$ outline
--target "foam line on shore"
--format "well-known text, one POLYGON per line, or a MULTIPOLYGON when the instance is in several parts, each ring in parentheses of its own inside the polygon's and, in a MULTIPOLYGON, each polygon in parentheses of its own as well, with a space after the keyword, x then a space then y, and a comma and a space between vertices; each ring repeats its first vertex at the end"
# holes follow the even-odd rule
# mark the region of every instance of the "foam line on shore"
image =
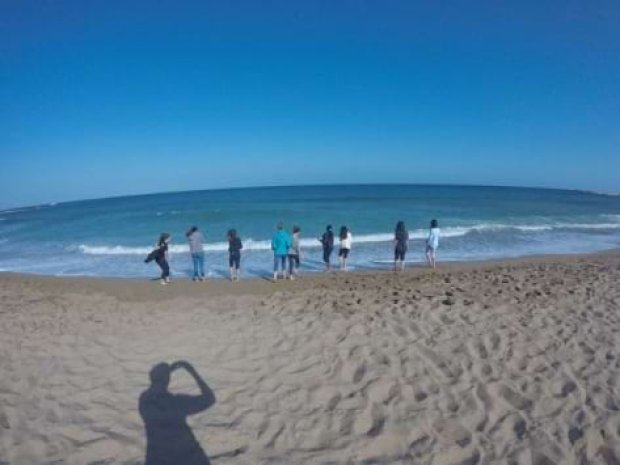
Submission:
MULTIPOLYGON (((497 232, 512 230, 524 232, 542 232, 557 229, 599 230, 612 229, 620 229, 620 222, 616 223, 573 223, 538 225, 483 224, 464 227, 447 227, 442 229, 442 238, 449 238, 461 237, 474 232, 480 233, 497 232)), ((90 255, 147 255, 153 248, 148 246, 97 245, 82 244, 76 247, 82 253, 90 255)), ((393 233, 373 233, 375 234, 354 235, 354 243, 359 244, 388 242, 393 240, 393 233)), ((257 240, 250 238, 243 240, 244 250, 259 251, 270 250, 271 244, 269 240, 257 240)), ((224 252, 228 250, 228 242, 205 243, 204 248, 205 252, 224 252)), ((301 242, 302 247, 319 248, 321 243, 315 238, 304 238, 301 242)), ((427 235, 427 230, 418 229, 410 232, 410 239, 415 240, 425 239, 427 235)), ((170 253, 187 253, 189 249, 185 244, 170 245, 170 253)))

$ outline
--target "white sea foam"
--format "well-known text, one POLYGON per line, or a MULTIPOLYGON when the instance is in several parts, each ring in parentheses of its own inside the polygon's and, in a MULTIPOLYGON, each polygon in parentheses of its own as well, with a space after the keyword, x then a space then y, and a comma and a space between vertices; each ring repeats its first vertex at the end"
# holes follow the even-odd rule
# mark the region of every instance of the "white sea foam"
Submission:
MULTIPOLYGON (((518 225, 486 223, 465 227, 448 227, 442 228, 442 238, 449 238, 461 237, 471 233, 500 232, 506 230, 515 230, 525 232, 540 232, 558 229, 598 230, 611 229, 620 229, 620 222, 618 223, 563 223, 540 225, 518 225)), ((144 246, 125 246, 121 245, 109 246, 99 246, 83 244, 76 247, 81 253, 92 255, 146 255, 152 251, 154 247, 144 246)), ((354 244, 391 242, 394 237, 393 233, 374 233, 376 234, 353 235, 354 244)), ((272 249, 270 240, 243 239, 244 251, 264 251, 272 249)), ((228 242, 204 243, 204 251, 209 252, 224 252, 228 250, 228 242)), ((317 238, 303 238, 300 245, 305 248, 317 248, 321 246, 317 238)), ((168 250, 173 254, 190 252, 187 244, 172 244, 168 250)), ((425 239, 428 234, 427 230, 418 229, 410 232, 410 239, 415 240, 425 239)))
POLYGON ((28 210, 32 208, 33 207, 29 207, 27 208, 23 208, 4 210, 0 210, 0 213, 5 214, 13 214, 23 212, 28 210))
POLYGON ((616 191, 608 191, 588 190, 577 190, 580 192, 604 196, 616 197, 620 196, 620 192, 616 191))

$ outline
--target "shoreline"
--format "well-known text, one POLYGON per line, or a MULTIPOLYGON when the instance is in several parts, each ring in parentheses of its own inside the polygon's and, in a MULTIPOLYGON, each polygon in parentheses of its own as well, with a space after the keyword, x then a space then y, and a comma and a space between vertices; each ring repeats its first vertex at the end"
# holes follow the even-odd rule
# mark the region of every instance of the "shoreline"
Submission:
POLYGON ((182 297, 192 297, 248 295, 265 295, 281 291, 292 291, 314 287, 327 283, 373 276, 382 277, 417 278, 428 275, 437 275, 514 266, 576 262, 580 262, 603 257, 620 257, 620 249, 610 249, 605 251, 590 253, 533 255, 520 257, 465 261, 440 262, 434 271, 425 264, 409 265, 404 272, 394 272, 391 268, 377 269, 361 269, 344 272, 334 269, 329 272, 308 272, 293 280, 279 279, 277 283, 272 282, 270 272, 261 277, 253 276, 243 278, 238 282, 231 282, 227 277, 209 278, 204 282, 193 282, 190 276, 173 278, 169 285, 161 286, 159 278, 70 276, 45 275, 14 272, 0 272, 0 282, 23 282, 55 293, 81 291, 101 292, 113 296, 131 299, 132 291, 138 299, 148 298, 150 293, 154 299, 182 297))

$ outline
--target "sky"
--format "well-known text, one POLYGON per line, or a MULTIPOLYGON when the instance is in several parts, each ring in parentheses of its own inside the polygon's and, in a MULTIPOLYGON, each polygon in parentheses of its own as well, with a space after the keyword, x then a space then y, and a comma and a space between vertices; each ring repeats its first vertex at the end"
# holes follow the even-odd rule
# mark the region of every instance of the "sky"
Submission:
POLYGON ((245 186, 350 183, 433 183, 531 186, 620 191, 620 7, 619 1, 389 1, 185 1, 136 2, 126 1, 0 0, 0 207, 156 192, 245 186))

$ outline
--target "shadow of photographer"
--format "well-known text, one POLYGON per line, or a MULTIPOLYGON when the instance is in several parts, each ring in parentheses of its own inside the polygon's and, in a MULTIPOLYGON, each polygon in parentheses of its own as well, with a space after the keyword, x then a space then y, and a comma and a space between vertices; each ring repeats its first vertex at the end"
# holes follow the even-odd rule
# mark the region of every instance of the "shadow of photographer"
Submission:
POLYGON ((210 464, 209 458, 196 439, 191 429, 187 423, 187 417, 210 408, 216 401, 213 391, 199 375, 191 364, 185 361, 179 361, 171 364, 159 363, 152 368, 149 374, 151 385, 139 397, 139 411, 145 425, 147 446, 146 451, 145 465, 206 465, 210 464), (173 394, 168 389, 172 372, 183 368, 195 381, 201 392, 199 395, 173 394))

